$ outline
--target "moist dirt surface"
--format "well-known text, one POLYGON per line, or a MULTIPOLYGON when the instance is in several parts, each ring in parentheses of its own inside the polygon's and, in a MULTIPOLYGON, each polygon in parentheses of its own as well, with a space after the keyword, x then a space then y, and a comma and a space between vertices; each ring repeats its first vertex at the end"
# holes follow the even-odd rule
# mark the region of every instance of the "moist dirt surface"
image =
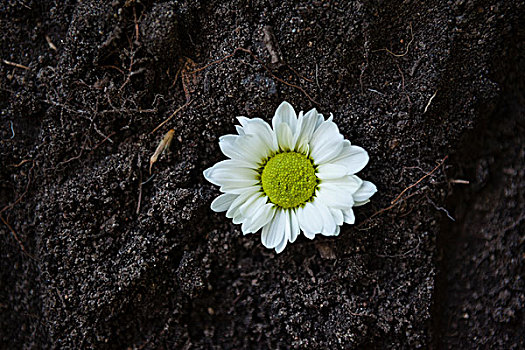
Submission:
POLYGON ((523 349, 525 193, 524 4, 520 1, 239 1, 62 1, 2 0, 0 8, 0 348, 265 349, 381 349, 386 348, 523 349), (297 111, 315 108, 325 115, 333 114, 343 136, 368 150, 371 162, 359 175, 377 184, 378 192, 366 206, 356 208, 356 225, 343 225, 339 237, 300 238, 280 255, 261 246, 259 234, 243 236, 239 226, 208 208, 220 191, 203 178, 202 171, 224 158, 218 146, 219 136, 234 132, 235 116, 260 117, 269 122, 281 101, 290 101, 297 111), (149 170, 149 159, 167 131, 174 128, 172 145, 149 170), (164 125, 157 127, 180 108, 164 125))

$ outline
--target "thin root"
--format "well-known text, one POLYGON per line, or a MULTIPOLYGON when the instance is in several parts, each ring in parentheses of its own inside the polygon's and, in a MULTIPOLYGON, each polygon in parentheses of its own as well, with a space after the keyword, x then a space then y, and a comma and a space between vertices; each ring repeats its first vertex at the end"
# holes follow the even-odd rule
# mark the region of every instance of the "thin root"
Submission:
POLYGON ((373 50, 373 52, 384 51, 385 51, 392 55, 396 57, 402 57, 406 55, 409 51, 409 48, 412 43, 414 39, 412 24, 410 21, 409 25, 410 29, 411 39, 407 45, 404 53, 400 54, 397 54, 386 48, 379 49, 377 50, 373 50))
POLYGON ((108 135, 101 141, 92 148, 92 151, 96 150, 98 147, 108 140, 111 142, 112 142, 110 138, 111 137, 117 133, 115 132, 113 132, 108 135))
POLYGON ((450 220, 454 222, 456 221, 454 217, 450 214, 446 208, 442 207, 439 206, 435 203, 429 198, 427 197, 428 202, 437 210, 444 212, 450 220))
POLYGON ((411 194, 402 199, 402 197, 408 190, 416 186, 426 178, 430 176, 441 166, 442 166, 448 157, 447 154, 440 162, 437 166, 418 180, 413 184, 404 189, 395 199, 391 201, 391 205, 387 207, 381 209, 377 211, 357 226, 360 227, 375 217, 383 213, 392 209, 403 202, 414 196, 417 192, 411 194))
POLYGON ((396 203, 408 190, 416 186, 417 185, 426 178, 430 176, 445 162, 448 157, 448 155, 444 157, 440 162, 433 170, 422 177, 417 181, 413 184, 404 189, 391 203, 392 205, 396 203))
POLYGON ((18 236, 14 230, 10 225, 4 218, 0 213, 0 219, 6 226, 12 234, 16 241, 19 245, 23 253, 29 257, 34 260, 37 260, 34 256, 29 253, 28 253, 23 244, 20 240, 18 236))
POLYGON ((25 159, 23 160, 19 163, 15 165, 9 165, 12 167, 19 167, 24 164, 28 162, 31 162, 31 159, 25 159))
POLYGON ((152 134, 164 125, 170 120, 179 112, 183 109, 190 105, 193 101, 192 99, 185 104, 176 109, 172 114, 161 123, 154 129, 150 132, 152 134))
MULTIPOLYGON (((24 192, 11 204, 7 205, 3 208, 0 210, 0 214, 18 204, 28 192, 31 184, 31 173, 35 167, 35 163, 33 159, 32 162, 32 167, 29 169, 27 177, 28 177, 28 182, 26 185, 24 192)), ((16 166, 16 167, 20 166, 25 162, 23 161, 16 166)))

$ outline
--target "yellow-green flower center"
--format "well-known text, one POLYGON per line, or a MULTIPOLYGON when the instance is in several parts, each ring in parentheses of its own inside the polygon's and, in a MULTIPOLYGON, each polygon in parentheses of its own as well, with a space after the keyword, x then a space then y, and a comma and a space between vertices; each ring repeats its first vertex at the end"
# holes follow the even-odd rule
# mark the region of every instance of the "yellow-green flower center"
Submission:
POLYGON ((317 178, 315 174, 315 170, 311 160, 301 153, 293 152, 280 153, 270 158, 263 168, 261 176, 261 181, 263 190, 269 198, 272 203, 284 208, 293 208, 305 203, 313 196, 317 183, 317 178))

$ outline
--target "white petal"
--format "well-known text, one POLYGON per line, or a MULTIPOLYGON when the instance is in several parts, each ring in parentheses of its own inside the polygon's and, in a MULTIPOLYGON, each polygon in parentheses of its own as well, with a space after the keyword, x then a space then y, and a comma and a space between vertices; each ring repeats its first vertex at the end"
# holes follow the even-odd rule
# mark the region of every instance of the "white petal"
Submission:
POLYGON ((247 186, 245 187, 234 184, 231 185, 221 186, 220 191, 227 193, 235 194, 239 195, 251 190, 254 189, 258 191, 262 190, 260 185, 255 185, 247 186))
POLYGON ((232 159, 228 159, 219 162, 215 164, 212 168, 216 169, 217 170, 226 170, 238 168, 258 169, 258 167, 256 167, 246 162, 238 160, 232 159))
POLYGON ((320 200, 317 197, 313 202, 313 204, 321 218, 323 227, 320 234, 327 235, 333 235, 336 229, 336 225, 334 219, 331 214, 327 206, 320 200))
POLYGON ((240 136, 236 135, 225 135, 220 137, 219 142, 219 146, 223 154, 232 159, 237 159, 250 162, 250 159, 245 159, 243 154, 241 154, 235 144, 237 140, 240 136))
POLYGON ((275 249, 277 253, 281 253, 283 251, 291 237, 291 225, 290 218, 289 214, 290 210, 284 210, 284 233, 283 237, 281 241, 276 247, 275 249))
POLYGON ((216 212, 223 212, 228 210, 233 202, 238 196, 238 195, 227 193, 225 193, 216 198, 211 204, 211 209, 216 212))
POLYGON ((362 206, 370 202, 370 200, 365 200, 367 201, 361 201, 357 202, 357 200, 353 205, 353 207, 357 207, 362 206))
POLYGON ((282 252, 286 246, 289 240, 289 238, 284 236, 282 240, 275 249, 276 253, 278 254, 282 252))
POLYGON ((305 206, 297 209, 297 216, 299 223, 301 229, 307 238, 312 239, 315 235, 317 233, 321 232, 323 225, 322 218, 320 217, 312 203, 308 202, 305 206))
MULTIPOLYGON (((246 179, 240 180, 235 179, 233 180, 225 180, 220 183, 220 192, 226 193, 239 194, 246 191, 248 188, 257 187, 259 188, 257 180, 246 179)), ((215 183, 215 184, 219 185, 219 184, 215 183)))
POLYGON ((315 163, 319 165, 329 161, 339 155, 344 145, 344 137, 340 134, 336 124, 330 121, 324 121, 314 133, 310 142, 311 155, 315 163))
POLYGON ((376 186, 372 183, 368 181, 363 181, 363 182, 360 188, 354 193, 353 197, 355 202, 363 202, 369 199, 373 194, 377 192, 377 190, 376 186))
MULTIPOLYGON (((324 116, 318 112, 317 117, 315 129, 319 128, 321 124, 325 121, 324 116)), ((333 117, 332 113, 328 121, 332 121, 333 117)))
POLYGON ((353 211, 352 208, 350 208, 344 211, 343 210, 344 222, 350 224, 354 224, 355 222, 355 216, 353 211))
POLYGON ((348 171, 346 167, 341 165, 337 165, 330 163, 326 164, 323 164, 318 167, 317 177, 322 180, 327 179, 335 179, 343 177, 347 175, 348 171))
POLYGON ((239 184, 248 185, 254 185, 259 183, 258 174, 255 170, 246 168, 218 169, 214 167, 205 170, 204 175, 207 180, 212 183, 219 186, 226 186, 239 184))
POLYGON ((247 218, 244 216, 242 214, 239 209, 235 212, 235 213, 232 218, 232 222, 235 224, 241 224, 249 218, 247 218))
POLYGON ((237 125, 235 126, 236 130, 240 136, 244 136, 245 134, 245 133, 242 127, 241 126, 237 126, 237 125))
POLYGON ((294 137, 294 141, 296 150, 306 154, 307 152, 308 143, 309 143, 315 130, 318 118, 318 114, 315 108, 308 112, 303 116, 300 114, 296 131, 294 137))
POLYGON ((250 119, 243 117, 238 117, 239 121, 243 127, 244 132, 247 134, 257 135, 265 143, 267 147, 271 152, 275 152, 279 149, 274 136, 274 132, 271 128, 268 123, 261 119, 257 118, 250 119))
POLYGON ((233 218, 237 212, 238 212, 241 205, 242 205, 249 200, 252 196, 258 197, 259 193, 259 188, 258 188, 254 186, 246 189, 233 201, 230 207, 226 213, 226 217, 231 218, 233 218))
POLYGON ((238 138, 235 143, 235 147, 237 147, 239 154, 241 154, 243 158, 241 159, 248 159, 252 163, 259 163, 269 155, 272 151, 268 146, 264 140, 258 135, 252 134, 248 134, 238 138))
POLYGON ((360 171, 365 167, 369 160, 368 154, 362 147, 356 146, 351 145, 349 141, 345 140, 343 148, 340 153, 335 159, 331 160, 331 163, 344 166, 348 169, 348 174, 354 174, 360 171))
POLYGON ((311 240, 315 238, 315 233, 304 231, 303 230, 303 234, 306 235, 304 236, 311 240))
POLYGON ((275 248, 282 240, 285 233, 285 212, 282 210, 276 210, 274 217, 263 228, 261 236, 261 240, 263 245, 268 248, 275 248))
POLYGON ((343 225, 344 221, 344 216, 342 210, 339 209, 329 208, 331 214, 334 219, 335 222, 337 226, 343 225))
POLYGON ((290 223, 291 231, 290 242, 293 243, 297 238, 300 232, 300 228, 296 212, 296 209, 292 209, 291 211, 290 209, 290 223))
POLYGON ((257 183, 254 183, 248 180, 244 180, 246 181, 232 181, 224 184, 220 187, 220 191, 226 193, 239 194, 243 193, 248 189, 255 187, 260 190, 260 186, 257 185, 257 183))
POLYGON ((280 123, 277 127, 276 131, 277 139, 279 147, 282 151, 290 151, 294 149, 293 139, 293 135, 289 126, 285 123, 280 123))
POLYGON ((297 122, 297 116, 292 106, 287 102, 282 102, 275 112, 275 116, 272 120, 272 125, 275 132, 277 129, 276 127, 281 123, 287 123, 292 131, 292 133, 295 133, 297 122))
POLYGON ((229 190, 234 190, 240 188, 244 188, 259 185, 260 181, 258 178, 258 174, 255 170, 247 168, 232 168, 228 169, 219 167, 220 163, 219 163, 214 166, 204 171, 204 178, 213 184, 221 187, 223 192, 229 192, 229 190))
POLYGON ((340 226, 335 226, 335 229, 329 233, 321 233, 325 236, 338 236, 340 232, 340 226))
POLYGON ((237 160, 245 162, 256 168, 256 164, 261 162, 270 151, 266 144, 259 135, 250 134, 242 136, 236 135, 226 135, 221 137, 219 142, 220 150, 228 157, 237 160))
POLYGON ((241 205, 239 209, 244 217, 252 218, 259 209, 264 205, 265 205, 268 199, 266 196, 261 193, 258 193, 259 196, 253 196, 242 205, 241 205))
POLYGON ((247 222, 246 227, 243 223, 243 230, 244 234, 256 232, 264 226, 267 225, 270 220, 274 217, 275 211, 275 205, 268 203, 261 207, 253 216, 249 222, 247 222))
POLYGON ((360 178, 354 175, 347 175, 343 177, 336 179, 330 179, 324 180, 320 183, 319 188, 320 190, 324 189, 328 189, 334 191, 342 191, 346 192, 350 194, 354 194, 361 186, 363 182, 360 178))
POLYGON ((339 188, 321 183, 318 190, 316 192, 316 197, 320 199, 328 206, 332 208, 339 209, 344 209, 351 208, 354 202, 353 200, 352 191, 346 191, 342 188, 339 188))

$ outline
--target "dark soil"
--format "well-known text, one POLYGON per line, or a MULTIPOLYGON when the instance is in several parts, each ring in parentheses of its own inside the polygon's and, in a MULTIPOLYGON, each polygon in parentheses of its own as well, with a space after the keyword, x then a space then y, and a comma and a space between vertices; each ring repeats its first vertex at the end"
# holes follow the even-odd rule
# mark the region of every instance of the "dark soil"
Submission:
POLYGON ((524 5, 522 1, 313 1, 307 2, 277 1, 61 1, 3 0, 0 5, 0 218, 0 348, 198 348, 317 348, 321 349, 358 348, 523 348, 525 186, 524 5), (217 137, 234 131, 235 116, 262 117, 269 122, 277 105, 285 99, 302 111, 315 107, 326 115, 332 112, 344 136, 367 149, 372 159, 361 175, 377 184, 379 190, 370 204, 356 209, 357 225, 344 225, 338 237, 301 238, 279 255, 263 247, 257 235, 243 236, 238 226, 208 208, 218 189, 205 181, 201 172, 222 158, 217 137), (170 151, 158 159, 150 179, 148 161, 166 131, 176 129, 170 151), (151 132, 186 101, 192 102, 159 129, 151 132), (395 197, 435 168, 434 172, 412 187, 392 206, 395 197))

